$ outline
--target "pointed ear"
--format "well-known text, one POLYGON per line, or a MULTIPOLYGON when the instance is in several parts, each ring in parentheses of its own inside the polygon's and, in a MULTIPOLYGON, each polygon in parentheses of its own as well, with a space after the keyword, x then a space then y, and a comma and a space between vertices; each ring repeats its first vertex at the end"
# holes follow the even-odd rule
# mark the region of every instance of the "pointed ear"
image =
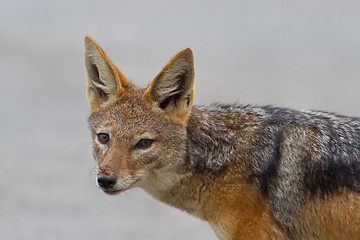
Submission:
POLYGON ((128 85, 128 82, 122 74, 111 62, 104 52, 100 47, 93 39, 86 35, 85 40, 85 63, 87 74, 88 83, 87 90, 87 97, 91 107, 91 112, 110 103, 120 96, 124 93, 124 85, 128 85))
POLYGON ((155 77, 144 93, 144 97, 150 99, 158 108, 163 109, 172 121, 185 126, 187 123, 188 117, 192 106, 193 100, 194 65, 193 54, 190 48, 185 48, 174 56, 155 77))

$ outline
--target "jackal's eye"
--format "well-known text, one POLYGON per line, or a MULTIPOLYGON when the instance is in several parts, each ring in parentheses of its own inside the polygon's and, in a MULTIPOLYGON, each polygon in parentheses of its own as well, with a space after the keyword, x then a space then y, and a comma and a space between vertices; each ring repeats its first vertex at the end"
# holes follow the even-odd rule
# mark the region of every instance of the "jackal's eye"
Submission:
POLYGON ((145 149, 150 147, 154 141, 155 140, 151 139, 146 138, 144 139, 139 140, 137 144, 134 147, 134 149, 145 149))
POLYGON ((99 142, 103 144, 107 144, 108 143, 110 139, 109 134, 105 133, 98 133, 97 137, 99 142))

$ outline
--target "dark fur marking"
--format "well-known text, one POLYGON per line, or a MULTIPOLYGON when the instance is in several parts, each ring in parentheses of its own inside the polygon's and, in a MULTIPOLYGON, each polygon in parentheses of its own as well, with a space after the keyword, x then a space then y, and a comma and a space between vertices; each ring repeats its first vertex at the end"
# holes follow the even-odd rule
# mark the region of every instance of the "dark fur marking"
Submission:
POLYGON ((331 152, 326 156, 322 156, 318 161, 314 161, 313 165, 305 173, 304 181, 306 186, 312 195, 318 195, 323 196, 331 194, 335 194, 342 188, 346 188, 356 192, 360 192, 360 156, 356 154, 355 149, 360 149, 360 137, 356 135, 352 137, 355 142, 353 146, 348 142, 350 139, 346 141, 342 141, 338 135, 342 133, 329 127, 328 132, 331 139, 327 145, 327 149, 331 152), (346 157, 341 155, 346 153, 346 157))
MULTIPOLYGON (((319 135, 316 141, 322 149, 322 153, 318 156, 310 155, 311 161, 304 171, 303 179, 306 187, 309 191, 311 195, 315 195, 323 197, 330 194, 335 194, 343 188, 347 188, 353 191, 360 192, 360 132, 359 130, 360 122, 358 118, 352 118, 325 112, 317 112, 317 117, 311 113, 305 113, 284 108, 278 108, 270 106, 263 107, 268 116, 264 116, 263 123, 266 125, 276 126, 280 128, 291 127, 295 128, 299 125, 315 129, 317 129, 319 135), (329 138, 329 142, 321 142, 324 136, 329 138)), ((273 176, 268 174, 268 169, 264 168, 258 177, 262 186, 266 190, 267 183, 272 181, 273 176)), ((268 162, 265 166, 276 166, 273 159, 272 162, 268 162)), ((268 161, 274 158, 268 158, 261 161, 268 161)), ((299 161, 308 161, 305 159, 299 159, 299 161)))
POLYGON ((269 133, 264 132, 262 136, 266 136, 266 140, 262 139, 258 139, 254 146, 249 155, 251 159, 250 158, 250 163, 252 166, 252 173, 251 177, 256 177, 259 181, 261 190, 266 196, 269 192, 269 186, 276 177, 277 175, 281 153, 280 148, 281 143, 283 140, 283 134, 280 130, 276 130, 269 133))

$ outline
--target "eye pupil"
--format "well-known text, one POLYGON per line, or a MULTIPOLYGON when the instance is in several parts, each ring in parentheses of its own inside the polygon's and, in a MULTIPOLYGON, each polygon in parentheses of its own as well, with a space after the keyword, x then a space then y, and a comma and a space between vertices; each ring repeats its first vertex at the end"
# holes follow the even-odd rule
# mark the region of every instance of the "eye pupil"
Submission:
POLYGON ((141 145, 145 147, 149 146, 151 144, 151 140, 147 139, 145 139, 141 141, 141 145))
POLYGON ((102 143, 108 143, 109 139, 110 138, 108 134, 104 133, 99 133, 98 136, 98 140, 102 143))
POLYGON ((154 140, 152 139, 141 139, 135 146, 134 148, 137 149, 143 149, 147 148, 151 146, 154 140))

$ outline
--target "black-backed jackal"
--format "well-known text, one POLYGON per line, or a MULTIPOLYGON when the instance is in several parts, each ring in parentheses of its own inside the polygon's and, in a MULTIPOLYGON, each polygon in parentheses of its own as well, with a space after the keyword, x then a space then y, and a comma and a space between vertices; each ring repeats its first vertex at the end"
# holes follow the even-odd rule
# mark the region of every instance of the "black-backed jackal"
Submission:
POLYGON ((89 37, 85 37, 85 59, 88 81, 87 96, 91 107, 89 121, 93 142, 93 152, 98 168, 97 183, 105 193, 116 194, 134 187, 141 187, 155 198, 207 221, 220 239, 360 239, 360 119, 342 116, 331 113, 316 111, 299 111, 269 106, 213 105, 206 107, 193 107, 193 92, 194 70, 192 51, 188 48, 181 51, 170 60, 146 88, 140 89, 128 80, 111 62, 100 47, 89 37))

